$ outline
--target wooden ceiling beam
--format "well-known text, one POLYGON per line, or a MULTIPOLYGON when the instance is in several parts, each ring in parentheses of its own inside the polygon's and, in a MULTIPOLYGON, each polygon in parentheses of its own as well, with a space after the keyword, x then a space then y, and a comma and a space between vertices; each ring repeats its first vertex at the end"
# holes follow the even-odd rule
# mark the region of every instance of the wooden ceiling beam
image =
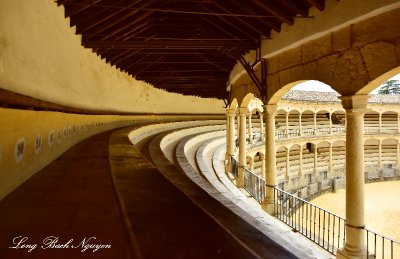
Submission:
POLYGON ((134 15, 138 13, 144 8, 154 2, 154 0, 148 0, 144 2, 146 3, 141 3, 140 7, 134 10, 130 10, 126 13, 123 13, 127 11, 124 9, 122 9, 109 16, 107 16, 108 18, 103 20, 101 23, 97 23, 96 26, 92 26, 90 33, 93 34, 101 33, 102 32, 113 27, 119 28, 118 24, 130 21, 131 22, 136 20, 136 16, 134 19, 127 19, 129 18, 133 18, 134 15), (97 26, 97 29, 93 28, 97 26))
POLYGON ((181 64, 185 65, 190 64, 206 64, 211 63, 209 62, 220 64, 224 64, 228 62, 224 61, 209 61, 211 62, 205 61, 172 61, 162 60, 164 61, 153 62, 155 61, 151 61, 139 62, 142 64, 150 64, 148 63, 157 64, 181 64))
POLYGON ((273 15, 280 21, 288 24, 291 25, 293 24, 293 19, 290 18, 285 15, 282 11, 278 10, 277 9, 272 7, 272 5, 269 5, 265 3, 267 2, 260 0, 252 0, 253 4, 254 3, 263 10, 273 15))
MULTIPOLYGON (((174 69, 170 70, 167 69, 163 70, 148 70, 141 73, 145 74, 150 73, 148 74, 157 73, 166 73, 170 72, 183 73, 211 73, 209 72, 216 73, 221 73, 221 70, 213 69, 193 69, 185 70, 181 69, 181 70, 174 69)), ((223 75, 225 75, 224 73, 223 75)))
MULTIPOLYGON (((85 19, 87 20, 83 23, 86 25, 85 27, 80 29, 78 26, 77 31, 78 34, 82 34, 103 23, 106 22, 113 17, 115 17, 122 14, 122 13, 126 11, 126 9, 122 9, 115 11, 111 11, 108 9, 103 9, 105 10, 99 13, 98 13, 97 17, 100 17, 97 19, 93 19, 96 17, 92 17, 85 19), (95 20, 95 23, 90 21, 95 20)), ((127 7, 132 7, 141 2, 140 0, 136 0, 136 1, 128 5, 127 7)))
MULTIPOLYGON (((240 22, 240 23, 244 25, 249 29, 253 31, 258 33, 260 35, 265 35, 265 33, 261 30, 255 26, 248 22, 243 18, 242 17, 234 16, 233 18, 240 22)), ((229 9, 228 9, 223 6, 217 2, 215 2, 215 4, 218 8, 227 13, 233 14, 232 13, 229 9)))
POLYGON ((232 49, 255 49, 259 47, 259 43, 252 41, 246 41, 224 40, 225 41, 217 40, 209 40, 205 41, 191 40, 156 40, 145 42, 141 40, 125 41, 95 41, 87 40, 83 39, 82 42, 85 47, 92 48, 105 48, 124 49, 128 48, 147 49, 225 49, 223 48, 232 49))
MULTIPOLYGON (((74 5, 67 8, 65 8, 65 16, 67 17, 71 17, 71 16, 79 14, 81 12, 90 8, 96 4, 102 1, 103 0, 93 0, 95 1, 90 1, 90 3, 89 4, 84 6, 78 5, 74 5)), ((63 4, 68 6, 68 2, 67 2, 63 4)), ((58 3, 61 1, 57 1, 58 3)))
MULTIPOLYGON (((279 23, 273 22, 272 23, 271 18, 262 18, 256 17, 258 18, 252 18, 262 24, 261 28, 262 27, 266 27, 274 30, 278 32, 280 32, 281 28, 279 23)), ((237 8, 241 8, 247 11, 245 12, 256 16, 256 15, 260 14, 250 7, 253 5, 249 4, 242 6, 238 5, 238 2, 236 1, 230 1, 230 6, 234 6, 237 8)), ((271 30, 265 30, 265 32, 261 34, 263 35, 266 36, 269 36, 269 31, 271 30)))
MULTIPOLYGON (((253 33, 252 34, 246 30, 242 28, 240 28, 234 23, 229 20, 228 21, 228 17, 220 16, 216 16, 220 19, 219 20, 223 22, 223 24, 227 24, 230 27, 244 34, 251 39, 255 40, 259 40, 258 36, 254 36, 257 34, 253 33)), ((212 10, 207 7, 202 7, 206 10, 210 12, 212 12, 212 10)), ((212 19, 210 16, 209 20, 212 19)))
POLYGON ((229 73, 231 69, 221 65, 222 64, 215 63, 211 60, 206 57, 207 56, 198 55, 198 57, 209 63, 211 65, 219 69, 224 72, 229 73))
MULTIPOLYGON (((151 12, 147 12, 138 17, 136 17, 134 21, 130 23, 125 23, 124 25, 120 26, 115 30, 114 30, 111 32, 106 36, 102 38, 102 40, 106 40, 110 38, 127 29, 131 28, 129 31, 133 33, 133 32, 138 30, 142 28, 142 27, 149 26, 149 22, 148 21, 144 21, 143 23, 143 20, 149 17, 152 13, 151 12)), ((125 33, 123 36, 119 36, 118 40, 119 39, 126 35, 125 33)))
POLYGON ((227 79, 226 75, 218 77, 215 76, 211 77, 208 75, 200 76, 202 75, 188 76, 175 76, 177 75, 169 76, 137 76, 136 74, 136 78, 140 80, 153 79, 151 80, 166 79, 170 79, 170 81, 174 82, 178 81, 182 82, 183 81, 202 81, 200 80, 207 81, 226 81, 227 79))
POLYGON ((209 18, 204 16, 200 16, 201 18, 201 19, 215 28, 216 28, 227 35, 228 35, 233 38, 239 38, 237 34, 235 34, 228 29, 223 27, 224 26, 217 24, 219 23, 214 22, 210 19, 209 18))

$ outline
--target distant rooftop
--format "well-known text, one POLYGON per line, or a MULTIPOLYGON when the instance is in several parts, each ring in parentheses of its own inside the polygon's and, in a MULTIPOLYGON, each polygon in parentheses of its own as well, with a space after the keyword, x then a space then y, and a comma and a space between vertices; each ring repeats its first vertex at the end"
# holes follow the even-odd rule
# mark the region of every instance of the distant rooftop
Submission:
MULTIPOLYGON (((340 94, 336 92, 327 92, 307 91, 295 90, 291 90, 284 95, 281 99, 288 100, 296 101, 311 102, 341 102, 339 98, 340 94)), ((369 98, 369 103, 400 103, 400 95, 383 95, 378 94, 374 95, 371 95, 370 100, 369 98)))

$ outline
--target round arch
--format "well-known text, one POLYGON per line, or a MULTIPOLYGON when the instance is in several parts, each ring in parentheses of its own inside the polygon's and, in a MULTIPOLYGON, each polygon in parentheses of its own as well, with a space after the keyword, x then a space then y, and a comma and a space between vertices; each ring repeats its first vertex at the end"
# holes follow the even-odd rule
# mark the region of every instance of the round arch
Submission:
POLYGON ((288 84, 282 87, 275 92, 269 99, 267 103, 268 104, 278 104, 282 97, 295 86, 301 83, 303 83, 312 80, 300 80, 288 84))
POLYGON ((244 98, 241 103, 240 106, 240 108, 246 108, 251 112, 255 110, 262 112, 263 112, 263 102, 259 99, 255 97, 253 93, 248 93, 244 98))
POLYGON ((386 81, 395 76, 399 74, 400 74, 400 66, 397 67, 392 69, 384 73, 372 80, 366 85, 358 91, 357 92, 356 94, 363 95, 367 95, 378 87, 386 81))
POLYGON ((231 102, 229 106, 229 110, 237 110, 238 106, 238 102, 236 98, 234 98, 231 102))
POLYGON ((245 97, 243 99, 240 105, 241 108, 247 108, 248 105, 252 99, 253 99, 254 95, 253 93, 247 93, 245 97))

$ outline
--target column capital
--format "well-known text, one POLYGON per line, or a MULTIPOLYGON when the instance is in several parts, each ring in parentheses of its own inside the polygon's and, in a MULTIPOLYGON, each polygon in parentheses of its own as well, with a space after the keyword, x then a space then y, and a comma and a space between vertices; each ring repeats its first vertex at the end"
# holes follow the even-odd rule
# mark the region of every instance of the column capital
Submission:
POLYGON ((264 105, 264 111, 266 115, 275 115, 275 114, 277 111, 277 104, 268 104, 264 105))
POLYGON ((246 116, 249 111, 247 107, 240 107, 239 110, 239 115, 242 116, 246 116))
POLYGON ((233 116, 231 117, 236 116, 237 110, 235 109, 227 109, 226 112, 227 117, 228 116, 233 116))
POLYGON ((359 113, 364 113, 368 110, 367 109, 368 100, 370 96, 368 95, 354 95, 350 96, 343 96, 339 97, 342 101, 342 105, 345 110, 350 112, 359 113))

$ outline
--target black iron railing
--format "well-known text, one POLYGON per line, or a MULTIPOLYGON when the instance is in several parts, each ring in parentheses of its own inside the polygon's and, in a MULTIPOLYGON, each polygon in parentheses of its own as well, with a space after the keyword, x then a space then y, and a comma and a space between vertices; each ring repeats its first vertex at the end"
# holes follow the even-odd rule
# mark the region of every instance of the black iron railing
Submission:
MULTIPOLYGON (((343 247, 346 239, 345 230, 346 219, 329 211, 319 207, 303 199, 275 187, 274 188, 274 216, 294 229, 295 231, 300 233, 332 254, 336 255, 338 249, 343 247)), ((388 258, 392 259, 396 258, 400 258, 400 242, 384 236, 366 228, 365 229, 367 248, 367 258, 388 258)), ((264 180, 249 170, 245 168, 244 173, 244 187, 260 204, 264 200, 266 185, 264 180)), ((237 178, 238 162, 232 158, 232 173, 237 178)), ((317 190, 323 187, 322 183, 315 183, 317 190)), ((343 181, 345 180, 340 178, 334 180, 343 181)), ((336 184, 344 185, 344 181, 336 184)), ((307 192, 310 194, 310 185, 307 192)), ((325 184, 329 186, 332 184, 325 184)))
POLYGON ((261 204, 265 197, 265 181, 258 176, 253 173, 246 168, 245 167, 244 174, 244 188, 261 204))
MULTIPOLYGON (((346 220, 338 215, 319 207, 309 202, 282 190, 274 187, 274 197, 275 201, 274 212, 276 217, 291 227, 296 231, 300 233, 332 254, 336 255, 337 250, 344 245, 346 237, 345 234, 345 228, 346 220)), ((369 229, 365 228, 366 241, 367 247, 367 258, 400 258, 400 242, 377 233, 369 229)))
POLYGON ((238 172, 238 162, 233 158, 235 157, 231 157, 231 172, 234 177, 237 178, 238 172))
POLYGON ((336 250, 343 245, 345 238, 345 219, 328 211, 306 201, 289 193, 274 187, 274 201, 275 199, 274 213, 276 217, 291 227, 296 231, 302 234, 331 253, 336 255, 336 250))
POLYGON ((369 256, 369 258, 389 258, 391 259, 400 258, 400 242, 384 236, 377 233, 366 228, 365 227, 366 233, 367 253, 369 256))

